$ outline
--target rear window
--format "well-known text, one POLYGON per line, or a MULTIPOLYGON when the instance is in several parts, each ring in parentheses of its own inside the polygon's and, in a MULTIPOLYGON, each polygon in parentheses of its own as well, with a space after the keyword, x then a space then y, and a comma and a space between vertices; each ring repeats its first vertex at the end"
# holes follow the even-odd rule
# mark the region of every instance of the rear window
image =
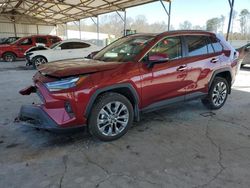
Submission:
POLYGON ((210 40, 212 44, 213 48, 215 52, 219 52, 223 51, 223 46, 222 46, 217 38, 210 37, 210 40))
MULTIPOLYGON (((207 43, 207 40, 205 36, 186 36, 185 39, 186 37, 186 41, 188 48, 188 56, 194 56, 207 54, 209 53, 208 50, 209 47, 207 43)), ((211 47, 210 48, 211 50, 211 47)))
POLYGON ((79 42, 65 42, 67 43, 63 43, 61 46, 61 49, 78 49, 83 48, 90 47, 90 45, 85 43, 79 42))

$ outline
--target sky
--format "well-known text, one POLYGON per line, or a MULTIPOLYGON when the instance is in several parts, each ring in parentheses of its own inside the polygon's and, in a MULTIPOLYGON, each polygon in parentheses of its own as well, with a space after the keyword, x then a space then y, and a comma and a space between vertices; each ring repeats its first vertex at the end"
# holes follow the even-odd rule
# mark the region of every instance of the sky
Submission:
MULTIPOLYGON (((205 25, 207 20, 214 17, 219 17, 223 14, 226 18, 226 23, 228 22, 230 9, 229 5, 228 0, 172 0, 171 24, 174 28, 178 29, 180 23, 184 22, 186 20, 190 21, 194 25, 198 25, 202 26, 205 25)), ((127 16, 134 18, 139 15, 145 15, 149 23, 159 22, 164 21, 167 23, 168 18, 160 2, 152 3, 127 9, 127 16)), ((250 0, 235 0, 234 10, 239 14, 241 10, 245 8, 250 11, 250 0)), ((239 25, 235 22, 234 30, 239 30, 239 25)), ((165 3, 165 4, 168 9, 168 3, 165 3)))

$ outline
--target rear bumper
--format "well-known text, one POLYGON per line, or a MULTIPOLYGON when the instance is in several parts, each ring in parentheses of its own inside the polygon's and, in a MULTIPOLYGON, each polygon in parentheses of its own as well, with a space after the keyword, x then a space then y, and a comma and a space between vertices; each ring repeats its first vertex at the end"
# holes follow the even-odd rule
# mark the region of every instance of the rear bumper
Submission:
POLYGON ((50 130, 60 131, 70 130, 86 126, 84 125, 69 127, 62 127, 55 122, 39 105, 23 105, 20 110, 18 118, 19 122, 23 125, 24 125, 36 128, 50 130))

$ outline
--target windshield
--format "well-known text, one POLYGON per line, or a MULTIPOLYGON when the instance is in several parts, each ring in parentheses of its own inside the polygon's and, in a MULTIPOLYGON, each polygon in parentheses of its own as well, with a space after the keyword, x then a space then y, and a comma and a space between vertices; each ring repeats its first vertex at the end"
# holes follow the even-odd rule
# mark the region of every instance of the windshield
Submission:
POLYGON ((49 47, 52 49, 55 48, 57 45, 61 43, 61 41, 56 43, 55 43, 49 47))
POLYGON ((108 46, 102 50, 97 54, 94 57, 95 60, 106 61, 112 61, 125 62, 132 61, 136 55, 137 55, 142 51, 149 41, 150 41, 155 37, 151 36, 135 36, 133 37, 125 37, 118 40, 108 46))

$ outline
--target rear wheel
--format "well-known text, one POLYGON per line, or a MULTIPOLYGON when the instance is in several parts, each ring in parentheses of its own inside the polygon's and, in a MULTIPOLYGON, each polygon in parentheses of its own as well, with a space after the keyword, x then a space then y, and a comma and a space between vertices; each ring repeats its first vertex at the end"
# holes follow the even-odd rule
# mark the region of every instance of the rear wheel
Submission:
POLYGON ((133 121, 133 115, 134 117, 133 109, 132 105, 128 99, 122 95, 117 93, 110 92, 102 95, 98 98, 93 107, 89 120, 89 129, 91 134, 95 137, 103 141, 110 141, 115 140, 126 134, 133 121))
POLYGON ((33 68, 36 69, 41 65, 47 63, 47 61, 45 57, 39 56, 37 57, 35 57, 32 62, 33 68))
POLYGON ((226 101, 228 96, 229 90, 229 85, 226 79, 220 77, 216 77, 213 82, 210 88, 208 96, 204 99, 202 99, 202 102, 207 108, 212 109, 218 109, 222 107, 226 101))
POLYGON ((8 52, 4 54, 3 57, 4 61, 8 62, 12 62, 16 60, 16 55, 15 54, 11 52, 8 52))

